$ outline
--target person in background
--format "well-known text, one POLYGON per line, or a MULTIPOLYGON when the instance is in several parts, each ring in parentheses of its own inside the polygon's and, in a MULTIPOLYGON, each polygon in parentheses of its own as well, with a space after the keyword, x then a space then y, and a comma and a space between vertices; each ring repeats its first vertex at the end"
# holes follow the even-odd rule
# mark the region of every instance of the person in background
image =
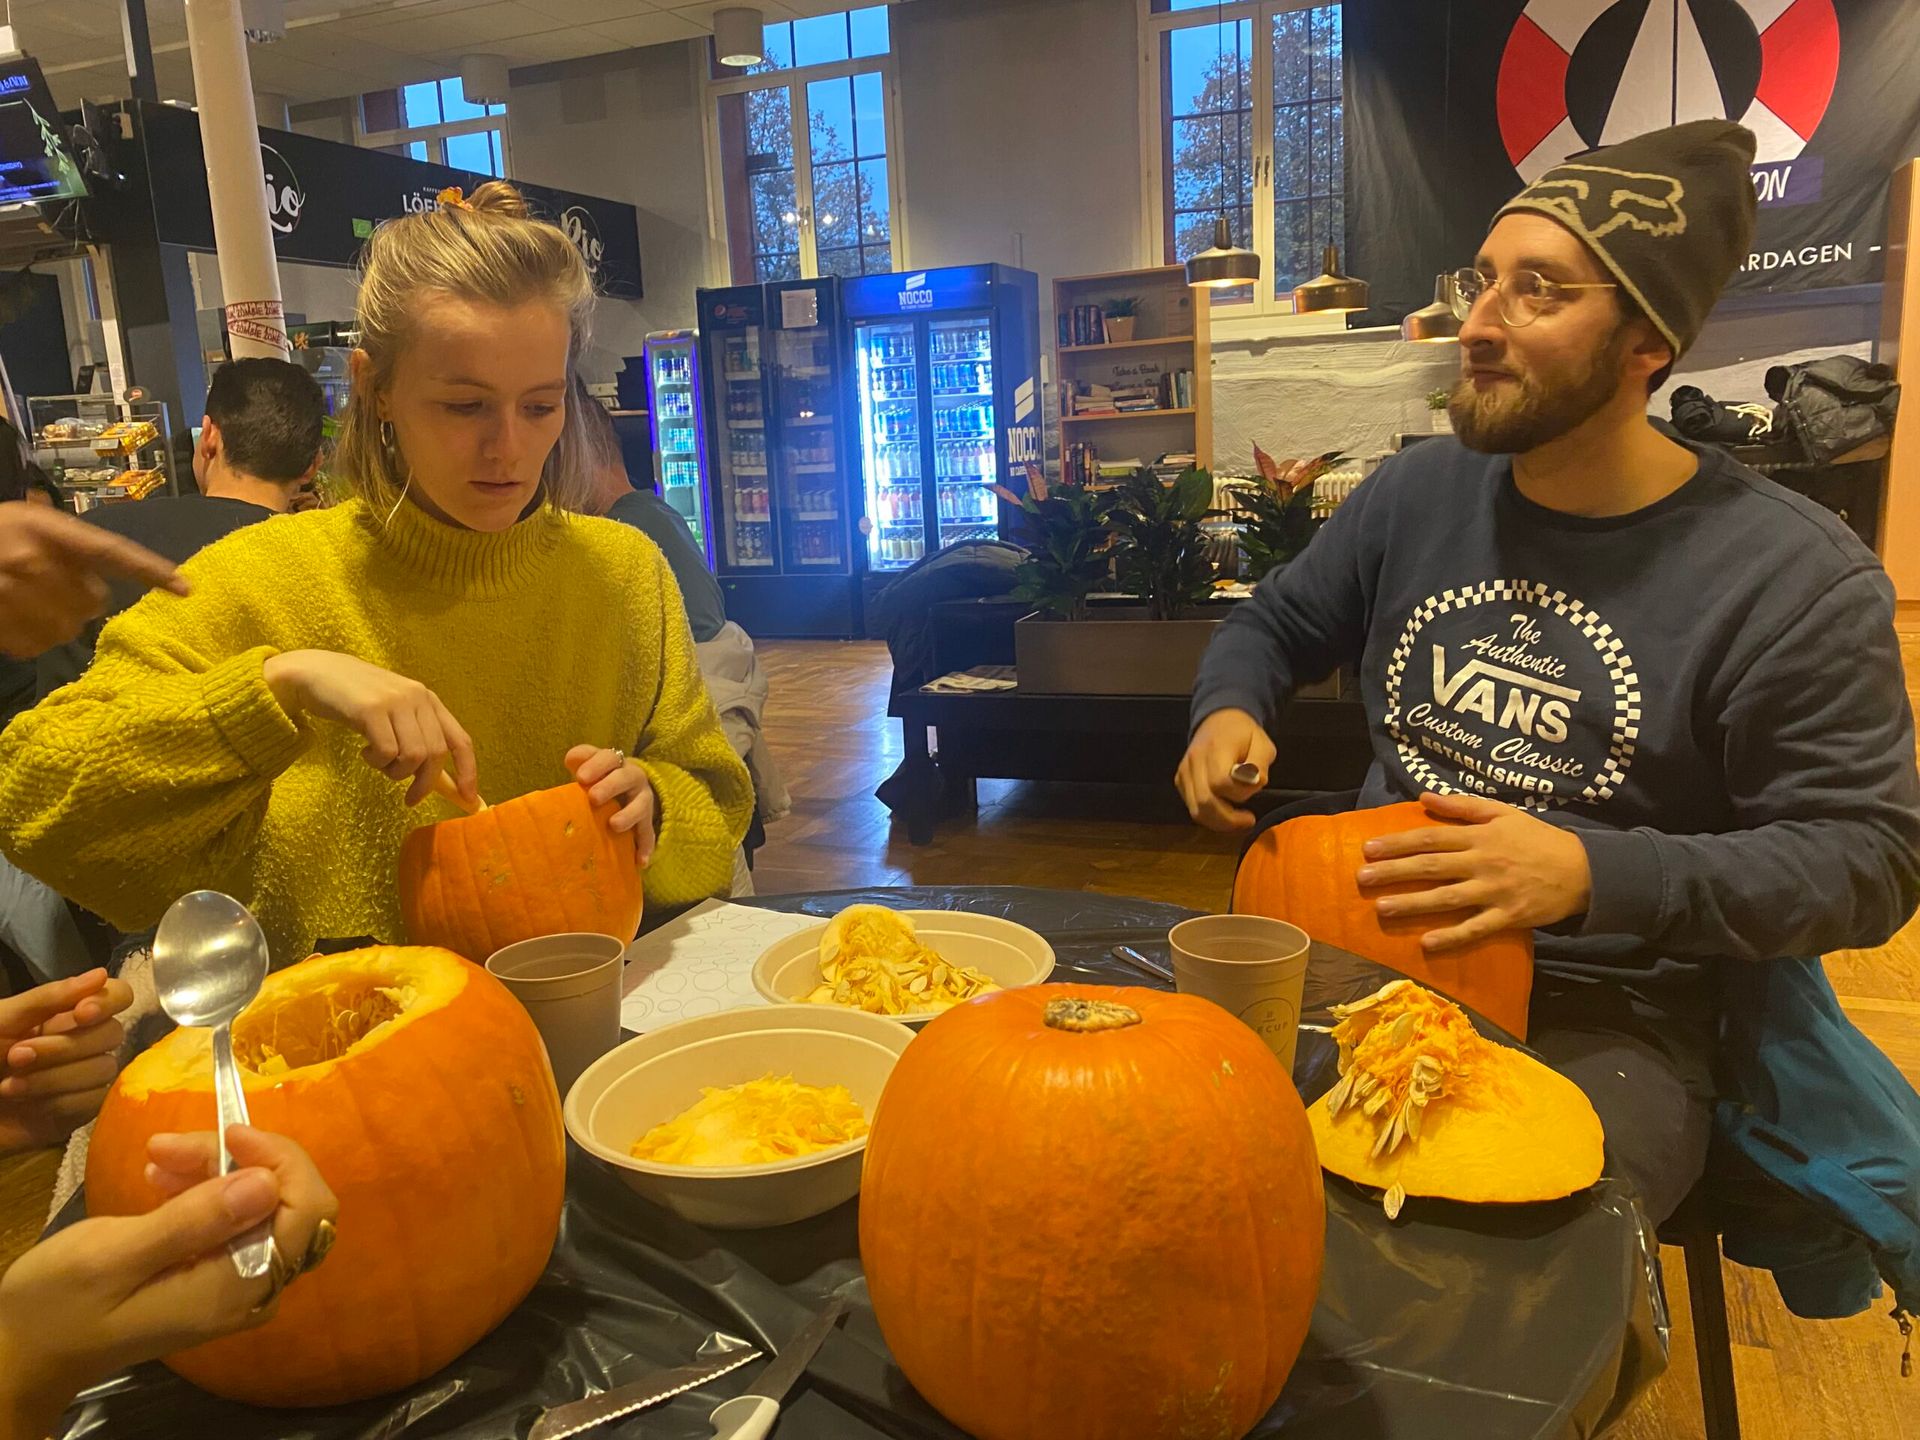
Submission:
MULTIPOLYGON (((199 440, 192 449, 192 472, 198 493, 176 496, 158 495, 136 502, 95 507, 83 517, 86 522, 134 541, 178 564, 235 530, 290 511, 319 466, 326 401, 318 384, 303 367, 271 357, 227 362, 216 371, 209 387, 199 440)), ((133 604, 144 591, 131 581, 114 584, 106 614, 90 624, 81 638, 43 653, 37 662, 36 699, 78 678, 87 669, 104 622, 133 604)))
POLYGON ((596 480, 595 502, 600 514, 640 530, 660 548, 679 587, 694 641, 699 644, 712 640, 727 622, 722 591, 685 519, 653 489, 634 488, 623 460, 618 434, 605 407, 587 390, 585 383, 576 376, 569 403, 582 415, 595 458, 596 480))
POLYGON ((304 1150, 291 1139, 237 1124, 225 1132, 237 1169, 221 1177, 214 1133, 157 1134, 148 1141, 148 1179, 169 1198, 145 1215, 83 1219, 38 1242, 0 1276, 0 1437, 49 1436, 77 1393, 131 1365, 264 1324, 276 1315, 279 1291, 322 1262, 333 1242, 339 1203, 304 1150), (241 1280, 225 1248, 227 1240, 268 1221, 278 1262, 268 1277, 241 1280))
POLYGON ((1553 166, 1499 211, 1471 269, 1458 274, 1460 374, 1449 404, 1454 431, 1390 458, 1336 510, 1307 548, 1221 623, 1194 686, 1191 743, 1176 780, 1194 818, 1219 830, 1252 827, 1236 765, 1268 771, 1279 710, 1300 681, 1357 660, 1375 756, 1357 805, 1419 800, 1441 824, 1367 842, 1361 887, 1434 881, 1425 892, 1378 898, 1380 914, 1410 920, 1464 911, 1423 936, 1440 953, 1510 928, 1537 932, 1528 1044, 1584 1089, 1604 1123, 1610 1159, 1660 1224, 1703 1174, 1723 1069, 1743 1057, 1722 1038, 1777 963, 1886 941, 1920 901, 1920 780, 1888 578, 1875 557, 1832 512, 1705 448, 1673 442, 1648 423, 1647 397, 1695 339, 1723 286, 1746 256, 1754 225, 1753 134, 1726 121, 1699 121, 1639 136, 1553 166))
POLYGON ((107 624, 88 672, 25 714, 0 739, 0 845, 15 863, 126 932, 145 929, 185 890, 215 887, 252 906, 278 963, 292 963, 331 938, 405 936, 397 879, 399 849, 409 830, 454 813, 444 799, 421 805, 449 775, 463 806, 509 799, 573 781, 634 840, 655 913, 724 893, 753 804, 747 773, 725 738, 699 675, 680 599, 657 548, 625 526, 585 518, 595 481, 568 398, 574 364, 586 346, 594 295, 584 259, 560 229, 534 218, 515 188, 497 181, 380 225, 367 244, 359 293, 352 394, 334 465, 355 499, 240 530, 187 562, 191 597, 150 596, 107 624))

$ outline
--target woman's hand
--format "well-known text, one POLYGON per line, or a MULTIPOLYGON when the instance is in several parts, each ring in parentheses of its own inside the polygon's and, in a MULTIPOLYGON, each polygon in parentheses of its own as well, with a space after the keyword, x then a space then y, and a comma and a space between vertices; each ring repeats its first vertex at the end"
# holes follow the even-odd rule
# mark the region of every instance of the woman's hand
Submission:
POLYGON ((171 562, 132 541, 48 507, 19 500, 0 505, 0 652, 24 660, 77 637, 88 621, 104 613, 109 600, 108 579, 120 578, 186 595, 189 587, 171 562))
POLYGON ((650 863, 655 844, 655 797, 645 770, 617 750, 579 744, 565 755, 565 764, 578 783, 587 787, 592 805, 618 801, 621 807, 609 822, 614 832, 634 831, 639 865, 644 870, 650 863))
POLYGON ((356 731, 366 742, 362 754, 367 763, 396 782, 411 780, 404 803, 415 806, 429 794, 435 775, 449 763, 458 792, 472 807, 478 804, 477 771, 471 739, 436 695, 424 685, 347 655, 329 651, 303 650, 280 653, 266 660, 264 678, 283 709, 293 716, 335 721, 356 731))
POLYGON ((336 1218, 338 1203, 299 1144, 238 1124, 227 1131, 229 1149, 242 1168, 222 1178, 204 1178, 218 1163, 214 1134, 155 1135, 149 1142, 148 1178, 173 1196, 146 1216, 86 1219, 39 1243, 0 1279, 0 1432, 43 1436, 76 1392, 122 1368, 265 1323, 276 1309, 269 1279, 241 1280, 224 1248, 225 1242, 271 1216, 274 1242, 286 1262, 299 1267, 308 1256, 322 1221, 336 1218))
POLYGON ((118 1015, 132 1002, 132 991, 125 982, 109 978, 103 968, 44 985, 0 1002, 0 1154, 58 1143, 97 1113, 117 1072, 116 1052, 125 1037, 118 1015))

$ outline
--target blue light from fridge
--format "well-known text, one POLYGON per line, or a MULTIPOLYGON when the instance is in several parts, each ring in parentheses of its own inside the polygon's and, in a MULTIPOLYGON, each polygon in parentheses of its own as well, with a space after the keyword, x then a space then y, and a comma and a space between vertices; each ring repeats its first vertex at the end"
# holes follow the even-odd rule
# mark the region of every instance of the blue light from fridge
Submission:
POLYGON ((978 265, 866 276, 841 282, 843 299, 849 314, 864 316, 916 315, 932 311, 984 308, 992 303, 992 266, 978 265))

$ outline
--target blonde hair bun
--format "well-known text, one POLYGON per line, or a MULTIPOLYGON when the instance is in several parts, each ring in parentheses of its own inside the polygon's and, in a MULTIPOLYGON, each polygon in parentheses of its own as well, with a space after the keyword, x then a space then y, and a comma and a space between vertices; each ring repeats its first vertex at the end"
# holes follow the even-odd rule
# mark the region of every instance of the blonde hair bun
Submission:
POLYGON ((502 180, 490 180, 479 186, 466 200, 466 208, 477 214, 502 216, 518 219, 533 219, 533 213, 520 191, 510 183, 502 180))

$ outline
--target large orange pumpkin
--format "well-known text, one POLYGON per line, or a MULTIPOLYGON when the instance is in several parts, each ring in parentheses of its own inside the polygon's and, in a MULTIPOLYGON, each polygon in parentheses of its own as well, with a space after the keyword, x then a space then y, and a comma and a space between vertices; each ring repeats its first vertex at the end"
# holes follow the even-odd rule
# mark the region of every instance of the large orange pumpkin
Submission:
POLYGON ((1530 930, 1508 930, 1454 951, 1430 955, 1421 945, 1423 934, 1463 922, 1468 912, 1382 919, 1373 902, 1382 897, 1434 888, 1428 881, 1361 889, 1355 876, 1365 862, 1362 847, 1368 840, 1413 829, 1456 823, 1431 816, 1419 803, 1409 802, 1333 815, 1298 817, 1267 830, 1251 846, 1236 875, 1232 909, 1285 920, 1304 930, 1313 939, 1392 968, 1464 1004, 1524 1041, 1533 973, 1533 944, 1530 930))
MULTIPOLYGON (((526 1012, 494 977, 443 949, 383 947, 311 959, 270 976, 232 1030, 253 1124, 292 1137, 304 1146, 339 1199, 338 1240, 325 1265, 290 1285, 269 1324, 167 1357, 169 1367, 212 1393, 259 1406, 318 1406, 351 1401, 409 1385, 449 1363, 500 1322, 528 1292, 544 1269, 558 1229, 566 1165, 560 1103, 541 1040, 526 1012)), ((213 1129, 211 1030, 179 1029, 133 1061, 120 1076, 103 1107, 89 1147, 85 1190, 91 1215, 143 1214, 164 1198, 145 1178, 146 1144, 151 1134, 213 1129)))
POLYGON ((480 964, 505 945, 556 933, 604 933, 629 941, 637 930, 642 911, 642 891, 633 832, 614 833, 608 824, 616 805, 591 806, 585 787, 572 782, 495 805, 479 813, 417 828, 406 836, 401 851, 399 885, 403 916, 411 943, 444 947, 480 964))
POLYGON ((864 1165, 859 1223, 861 1255, 877 1323, 902 1372, 938 1411, 980 1440, 1239 1440, 1274 1403, 1305 1338, 1320 1279, 1325 1223, 1322 1183, 1305 1112, 1287 1074, 1256 1034, 1210 1001, 1142 989, 1051 985, 1002 991, 959 1006, 931 1022, 900 1057, 873 1116, 864 1165))

